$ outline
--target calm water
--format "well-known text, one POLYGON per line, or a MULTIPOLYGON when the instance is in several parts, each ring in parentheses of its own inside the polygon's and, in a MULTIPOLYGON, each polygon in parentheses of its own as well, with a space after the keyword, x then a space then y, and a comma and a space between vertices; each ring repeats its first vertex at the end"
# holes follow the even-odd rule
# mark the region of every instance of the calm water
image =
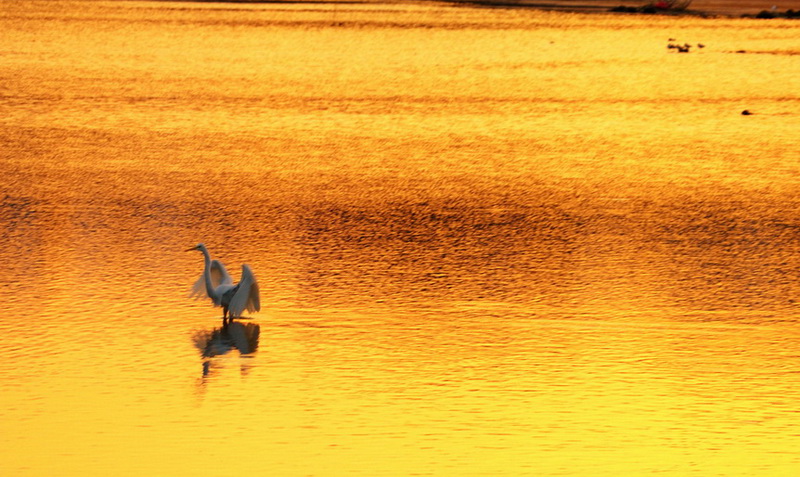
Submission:
POLYGON ((800 268, 799 39, 796 22, 616 16, 397 5, 234 5, 178 3, 49 1, 0 4, 0 229, 4 310, 0 325, 0 467, 5 475, 276 475, 452 476, 793 475, 800 469, 800 268), (186 296, 203 267, 201 254, 182 251, 201 241, 236 274, 249 262, 260 281, 263 310, 225 331, 219 310, 186 296), (707 47, 679 55, 666 48, 669 37, 707 47))

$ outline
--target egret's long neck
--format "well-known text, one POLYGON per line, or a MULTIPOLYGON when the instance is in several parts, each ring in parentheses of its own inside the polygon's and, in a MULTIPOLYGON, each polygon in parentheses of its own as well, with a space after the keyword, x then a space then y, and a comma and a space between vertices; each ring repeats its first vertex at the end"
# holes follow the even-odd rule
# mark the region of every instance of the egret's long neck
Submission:
POLYGON ((204 247, 200 249, 203 254, 204 258, 204 278, 208 295, 210 298, 214 290, 211 279, 210 269, 211 263, 210 255, 206 248, 204 247))

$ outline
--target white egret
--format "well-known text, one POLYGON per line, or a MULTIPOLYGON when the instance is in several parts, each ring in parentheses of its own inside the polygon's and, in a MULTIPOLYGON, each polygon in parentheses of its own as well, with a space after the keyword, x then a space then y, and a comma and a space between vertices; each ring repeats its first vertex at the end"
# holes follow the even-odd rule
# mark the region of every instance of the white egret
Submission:
POLYGON ((201 243, 186 251, 198 250, 202 252, 204 257, 204 269, 203 273, 193 286, 191 296, 196 297, 202 296, 204 292, 211 299, 215 306, 221 306, 223 310, 223 325, 229 317, 232 322, 234 318, 240 317, 242 312, 246 310, 251 313, 260 310, 260 302, 259 287, 251 268, 246 264, 242 265, 242 274, 239 284, 234 284, 224 265, 217 260, 212 260, 205 245, 201 243))

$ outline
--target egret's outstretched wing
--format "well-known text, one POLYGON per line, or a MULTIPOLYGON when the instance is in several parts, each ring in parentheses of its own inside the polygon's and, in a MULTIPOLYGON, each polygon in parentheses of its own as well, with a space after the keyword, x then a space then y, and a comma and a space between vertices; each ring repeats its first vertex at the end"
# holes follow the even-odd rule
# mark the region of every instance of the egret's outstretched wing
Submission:
POLYGON ((196 281, 193 285, 190 292, 190 298, 198 299, 202 297, 207 294, 206 287, 203 274, 196 281))
POLYGON ((245 264, 242 268, 242 276, 238 285, 238 289, 230 301, 229 310, 232 317, 239 317, 244 310, 252 313, 256 311, 260 311, 260 297, 258 284, 256 279, 249 266, 245 264))
MULTIPOLYGON (((219 260, 212 260, 210 264, 210 274, 212 285, 215 288, 222 284, 228 284, 232 286, 233 282, 224 265, 219 260)), ((190 297, 196 298, 200 298, 204 296, 211 297, 206 288, 204 276, 205 271, 193 285, 191 290, 190 297)))

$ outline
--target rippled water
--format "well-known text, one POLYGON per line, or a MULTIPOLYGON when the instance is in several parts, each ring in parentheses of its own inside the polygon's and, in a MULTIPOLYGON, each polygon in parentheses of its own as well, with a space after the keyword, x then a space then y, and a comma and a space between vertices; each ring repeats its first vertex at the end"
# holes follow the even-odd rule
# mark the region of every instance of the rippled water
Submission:
POLYGON ((413 5, 242 5, 238 4, 50 1, 4 2, 0 8, 0 206, 5 309, 0 328, 6 340, 0 351, 0 468, 11 475, 536 475, 793 475, 799 468, 798 249, 800 165, 797 146, 800 81, 796 22, 594 15, 413 5), (238 277, 240 263, 250 263, 260 281, 263 310, 223 330, 218 310, 186 296, 203 267, 201 255, 182 251, 200 241, 238 277), (707 46, 681 55, 665 48, 669 38, 707 46))

